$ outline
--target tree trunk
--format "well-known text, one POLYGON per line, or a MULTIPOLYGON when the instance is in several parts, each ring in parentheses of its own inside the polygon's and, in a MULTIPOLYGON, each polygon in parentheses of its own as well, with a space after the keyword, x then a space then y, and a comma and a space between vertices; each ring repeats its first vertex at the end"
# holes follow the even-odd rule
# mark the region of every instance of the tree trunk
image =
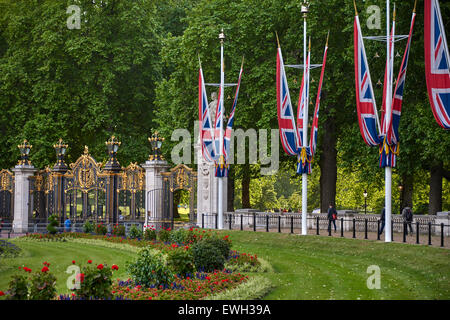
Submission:
POLYGON ((400 196, 400 205, 399 212, 397 213, 401 214, 403 208, 408 207, 413 208, 413 200, 414 180, 414 176, 411 174, 403 174, 401 177, 402 190, 400 196))
POLYGON ((242 208, 251 208, 250 203, 250 197, 249 193, 250 183, 251 178, 250 175, 250 166, 247 162, 247 164, 244 164, 243 168, 242 185, 242 208))
MULTIPOLYGON (((329 205, 331 204, 335 205, 337 175, 337 168, 336 131, 335 118, 329 116, 321 129, 323 133, 323 137, 321 145, 320 168, 321 173, 320 178, 320 192, 321 212, 327 212, 329 205)), ((326 115, 328 109, 333 107, 329 106, 324 110, 326 115)))
POLYGON ((429 204, 429 208, 428 213, 434 215, 438 212, 442 211, 442 180, 444 172, 443 165, 442 161, 439 161, 432 166, 430 172, 430 185, 429 204))
POLYGON ((234 212, 234 195, 235 181, 234 168, 230 167, 230 168, 227 181, 227 211, 230 212, 234 212))

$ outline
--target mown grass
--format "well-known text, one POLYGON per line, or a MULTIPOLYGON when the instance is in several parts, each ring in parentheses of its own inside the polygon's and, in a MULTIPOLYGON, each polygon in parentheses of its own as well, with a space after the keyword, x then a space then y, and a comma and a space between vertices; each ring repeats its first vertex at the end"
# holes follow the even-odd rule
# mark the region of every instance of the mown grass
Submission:
MULTIPOLYGON (((346 239, 259 232, 221 231, 225 234, 230 234, 235 250, 256 254, 271 263, 274 272, 258 274, 272 282, 273 288, 263 299, 306 299, 310 300, 325 299, 450 299, 450 250, 432 247, 351 239, 346 239), (368 289, 366 284, 369 276, 366 269, 372 265, 380 266, 381 273, 381 289, 368 289)), ((6 291, 11 275, 21 266, 26 266, 34 270, 40 270, 43 260, 51 263, 50 269, 58 278, 57 287, 59 293, 68 292, 65 283, 69 275, 64 273, 72 260, 85 263, 91 258, 95 263, 117 264, 120 269, 114 274, 115 278, 128 278, 125 268, 125 262, 133 259, 135 254, 131 251, 119 248, 112 248, 86 243, 62 242, 38 242, 14 240, 24 251, 21 257, 0 260, 0 290, 6 291)))
POLYGON ((276 286, 264 299, 352 299, 450 299, 450 250, 433 247, 350 239, 329 238, 321 236, 306 236, 272 233, 232 231, 222 231, 230 236, 233 241, 233 249, 257 254, 270 262, 276 272, 261 274, 270 280, 276 286), (381 289, 368 289, 367 284, 368 277, 367 268, 372 265, 380 266, 381 273, 381 289))
POLYGON ((50 263, 50 270, 57 278, 57 293, 69 293, 66 283, 67 279, 72 275, 66 273, 67 267, 72 266, 72 260, 75 260, 77 265, 86 265, 88 260, 92 260, 94 264, 107 264, 109 267, 115 264, 119 266, 119 270, 113 273, 113 277, 124 279, 128 278, 125 268, 126 262, 135 259, 135 253, 118 248, 107 248, 91 244, 83 244, 71 242, 46 242, 13 240, 23 251, 20 257, 12 258, 0 258, 0 291, 6 291, 12 275, 18 272, 18 268, 25 266, 32 269, 33 272, 41 270, 43 266, 42 264, 45 260, 50 263))

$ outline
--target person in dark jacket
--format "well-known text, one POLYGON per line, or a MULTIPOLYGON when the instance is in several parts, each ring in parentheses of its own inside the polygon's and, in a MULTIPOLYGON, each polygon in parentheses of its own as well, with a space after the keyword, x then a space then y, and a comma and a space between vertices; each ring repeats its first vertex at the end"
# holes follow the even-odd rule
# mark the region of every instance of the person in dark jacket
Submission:
POLYGON ((410 207, 405 207, 402 212, 402 216, 405 224, 405 234, 408 235, 408 226, 410 231, 411 235, 413 233, 412 224, 413 219, 413 215, 412 211, 410 207))
POLYGON ((336 210, 333 205, 333 204, 330 203, 328 211, 328 213, 327 217, 329 222, 328 227, 328 231, 331 232, 331 223, 335 224, 334 225, 334 230, 336 233, 336 224, 335 222, 337 218, 337 214, 336 210))
POLYGON ((384 229, 385 225, 385 206, 382 210, 381 217, 380 216, 381 226, 379 231, 379 235, 381 235, 384 229))

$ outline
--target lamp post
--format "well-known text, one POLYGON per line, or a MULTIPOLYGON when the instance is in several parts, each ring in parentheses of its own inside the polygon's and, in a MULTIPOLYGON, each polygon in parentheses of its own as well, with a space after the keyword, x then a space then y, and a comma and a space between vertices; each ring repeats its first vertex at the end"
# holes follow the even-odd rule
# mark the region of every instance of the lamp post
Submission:
POLYGON ((152 161, 160 161, 164 160, 164 158, 161 152, 161 147, 164 140, 164 138, 159 136, 159 134, 156 130, 152 135, 152 137, 148 139, 148 140, 152 146, 153 154, 149 155, 149 160, 152 161))
POLYGON ((365 211, 365 215, 367 212, 367 198, 368 194, 366 190, 365 189, 363 194, 365 203, 364 205, 365 211))
POLYGON ((64 159, 65 154, 68 147, 68 145, 64 143, 62 139, 60 138, 57 144, 54 144, 53 147, 55 150, 57 161, 53 168, 54 173, 55 172, 59 172, 64 173, 68 170, 68 166, 65 164, 64 159))
POLYGON ((401 216, 402 212, 402 195, 403 187, 400 183, 398 187, 399 191, 399 213, 401 216))
POLYGON ((113 136, 105 143, 107 147, 109 156, 109 159, 105 166, 105 170, 110 171, 116 172, 121 170, 121 166, 117 160, 117 154, 119 147, 121 144, 121 142, 117 140, 118 139, 114 136, 113 136))
POLYGON ((18 163, 19 166, 31 166, 31 162, 29 159, 29 154, 32 147, 32 145, 30 145, 26 139, 25 139, 22 144, 18 145, 21 155, 21 158, 18 163))

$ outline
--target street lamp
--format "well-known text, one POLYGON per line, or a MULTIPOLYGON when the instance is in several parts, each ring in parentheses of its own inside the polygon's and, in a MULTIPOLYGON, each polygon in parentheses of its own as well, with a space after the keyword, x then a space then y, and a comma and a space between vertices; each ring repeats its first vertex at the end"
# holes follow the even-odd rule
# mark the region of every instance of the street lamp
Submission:
POLYGON ((363 194, 365 203, 364 207, 365 209, 365 215, 367 212, 367 198, 368 194, 366 190, 365 189, 363 194))
POLYGON ((58 172, 65 172, 69 169, 68 168, 64 161, 64 158, 68 145, 64 143, 62 139, 60 138, 57 144, 54 144, 53 147, 55 150, 57 159, 57 163, 53 166, 53 171, 58 172))
POLYGON ((151 161, 160 161, 165 159, 161 153, 161 147, 164 140, 164 138, 159 136, 159 134, 156 130, 152 135, 152 137, 148 139, 151 144, 153 152, 149 157, 150 162, 151 161))
POLYGON ((400 183, 398 186, 399 192, 399 213, 401 216, 402 212, 402 195, 403 187, 400 183))
POLYGON ((109 159, 105 166, 105 170, 112 171, 120 171, 121 167, 118 161, 117 160, 117 154, 119 147, 121 144, 121 142, 117 140, 115 136, 113 136, 105 143, 107 147, 109 156, 109 159))
POLYGON ((25 139, 22 144, 18 145, 21 155, 21 158, 18 163, 19 166, 31 166, 31 161, 29 161, 29 154, 32 147, 32 145, 30 145, 26 139, 25 139))

